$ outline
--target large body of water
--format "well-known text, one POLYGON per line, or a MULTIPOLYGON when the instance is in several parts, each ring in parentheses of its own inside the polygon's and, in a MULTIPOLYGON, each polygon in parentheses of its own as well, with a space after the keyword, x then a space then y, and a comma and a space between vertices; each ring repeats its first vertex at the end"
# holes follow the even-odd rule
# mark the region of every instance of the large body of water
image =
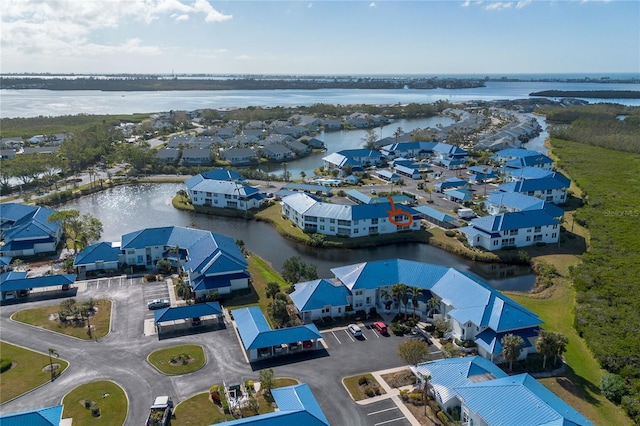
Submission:
MULTIPOLYGON (((206 108, 218 109, 227 108, 289 106, 307 106, 319 103, 344 105, 367 104, 428 103, 440 100, 455 102, 474 100, 489 101, 493 100, 529 98, 529 93, 546 90, 640 90, 640 84, 620 84, 545 82, 487 82, 485 87, 464 89, 400 90, 376 90, 362 89, 340 90, 331 89, 313 90, 252 90, 128 92, 72 91, 26 90, 0 90, 0 118, 73 115, 78 114, 121 114, 159 112, 174 110, 194 110, 206 108)), ((590 102, 613 102, 640 107, 640 99, 586 99, 590 102)))
POLYGON ((279 272, 285 260, 293 256, 300 256, 308 263, 316 265, 320 277, 331 278, 330 268, 368 261, 396 258, 407 259, 453 267, 475 275, 499 290, 526 291, 533 286, 535 279, 528 268, 472 262, 431 246, 417 243, 397 244, 356 250, 338 249, 321 250, 300 245, 282 238, 272 226, 262 222, 205 215, 177 210, 171 204, 171 199, 177 191, 185 187, 181 184, 143 184, 143 185, 114 188, 67 203, 63 209, 76 209, 83 213, 88 213, 96 217, 104 224, 103 241, 120 241, 122 234, 150 227, 173 226, 193 226, 229 236, 237 240, 243 240, 247 249, 269 262, 279 272))

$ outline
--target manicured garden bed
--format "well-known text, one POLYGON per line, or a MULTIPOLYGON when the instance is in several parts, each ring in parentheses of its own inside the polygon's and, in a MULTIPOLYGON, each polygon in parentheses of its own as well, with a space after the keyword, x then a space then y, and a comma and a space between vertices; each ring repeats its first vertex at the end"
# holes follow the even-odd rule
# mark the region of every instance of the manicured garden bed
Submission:
POLYGON ((347 377, 343 379, 343 383, 346 388, 354 400, 357 401, 387 393, 385 391, 370 373, 347 377))
POLYGON ((151 353, 147 359, 154 367, 164 374, 173 375, 186 374, 197 370, 201 368, 205 365, 206 359, 204 351, 202 347, 198 345, 182 345, 158 350, 151 353))

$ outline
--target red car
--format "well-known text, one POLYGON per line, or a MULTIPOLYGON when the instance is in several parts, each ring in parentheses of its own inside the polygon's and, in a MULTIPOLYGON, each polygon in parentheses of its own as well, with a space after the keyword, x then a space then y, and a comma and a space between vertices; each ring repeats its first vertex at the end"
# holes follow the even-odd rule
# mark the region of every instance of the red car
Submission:
POLYGON ((385 334, 386 335, 388 333, 386 324, 384 322, 380 321, 373 323, 373 327, 381 334, 385 334))

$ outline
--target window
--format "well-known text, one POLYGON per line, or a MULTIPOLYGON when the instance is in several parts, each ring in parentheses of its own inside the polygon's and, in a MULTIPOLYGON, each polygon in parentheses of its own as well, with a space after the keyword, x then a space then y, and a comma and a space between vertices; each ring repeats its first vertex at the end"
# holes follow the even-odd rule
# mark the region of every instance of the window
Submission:
POLYGON ((373 225, 377 225, 378 223, 378 218, 374 218, 372 219, 371 220, 371 224, 373 225))
POLYGON ((357 228, 353 230, 353 234, 358 234, 359 232, 359 231, 357 228))
POLYGON ((550 189, 546 190, 546 194, 550 195, 551 193, 552 195, 552 191, 553 190, 550 189))
POLYGON ((556 233, 552 233, 552 238, 556 238, 557 234, 556 233))
POLYGON ((363 291, 361 290, 357 290, 355 293, 356 296, 359 296, 363 294, 363 291))
POLYGON ((530 242, 531 240, 531 236, 527 236, 526 239, 527 242, 530 242))
POLYGON ((542 241, 542 236, 540 233, 539 235, 535 235, 534 238, 534 242, 538 242, 542 241))
POLYGON ((370 297, 366 297, 365 302, 368 306, 370 303, 370 297))
POLYGON ((329 223, 335 223, 335 219, 329 219, 329 223))
POLYGON ((493 243, 494 246, 497 246, 498 244, 498 240, 494 240, 493 243))
POLYGON ((510 230, 509 235, 513 236, 514 235, 518 235, 518 229, 513 229, 515 230, 510 230))
POLYGON ((537 232, 541 232, 541 228, 540 226, 536 226, 534 230, 534 232, 539 233, 537 232))
POLYGON ((355 305, 355 307, 362 307, 362 302, 357 302, 355 305))
POLYGON ((319 228, 319 230, 323 230, 321 231, 325 230, 325 226, 324 225, 320 225, 319 228))

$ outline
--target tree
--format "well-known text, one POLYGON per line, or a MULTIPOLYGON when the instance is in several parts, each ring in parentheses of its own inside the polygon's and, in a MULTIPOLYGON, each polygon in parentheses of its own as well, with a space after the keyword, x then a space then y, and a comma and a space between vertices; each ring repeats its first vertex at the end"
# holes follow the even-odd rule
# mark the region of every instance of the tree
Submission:
POLYGON ((191 290, 191 286, 184 281, 184 280, 180 279, 176 285, 176 294, 184 300, 190 299, 191 297, 192 292, 191 290))
POLYGON ((393 134, 393 135, 395 138, 395 142, 397 143, 399 136, 400 136, 405 133, 401 127, 398 127, 393 134))
POLYGON ((400 305, 403 297, 407 290, 407 286, 404 284, 399 283, 393 285, 391 290, 391 294, 398 305, 398 315, 400 312, 400 305))
POLYGON ((302 178, 303 182, 306 177, 306 173, 303 171, 301 171, 300 174, 301 180, 302 178))
POLYGON ((560 333, 544 330, 540 330, 538 338, 536 342, 536 350, 543 355, 543 369, 546 368, 546 364, 547 358, 552 356, 556 357, 553 364, 557 364, 557 356, 566 351, 566 344, 568 343, 568 339, 560 333))
POLYGON ((430 353, 428 344, 423 339, 410 339, 398 345, 398 356, 409 365, 416 365, 420 363, 428 361, 430 353))
POLYGON ((433 317, 433 312, 438 310, 438 309, 440 305, 440 301, 439 299, 435 297, 431 297, 427 302, 427 307, 430 309, 429 314, 430 317, 433 317))
POLYGON ((600 384, 600 388, 605 397, 614 403, 619 404, 624 396, 629 392, 626 384, 624 380, 620 375, 611 373, 606 373, 602 376, 600 384))
POLYGON ((503 336, 500 342, 503 347, 502 353, 504 358, 509 361, 509 370, 512 371, 512 367, 513 361, 517 360, 520 355, 522 351, 522 345, 524 344, 524 340, 520 336, 512 334, 508 334, 503 336))
POLYGON ((273 369, 270 368, 259 371, 260 390, 264 393, 265 397, 271 398, 271 389, 275 386, 274 373, 273 369))
POLYGON ((57 352, 54 348, 50 348, 48 349, 49 361, 49 367, 51 375, 51 381, 53 381, 55 377, 55 372, 53 367, 52 356, 54 356, 59 359, 59 355, 57 352))
POLYGON ((374 149, 375 148, 378 137, 375 132, 374 129, 368 129, 366 132, 365 136, 361 139, 363 143, 364 148, 370 149, 374 149))
POLYGON ((269 298, 275 299, 276 295, 280 292, 280 287, 278 283, 276 282, 268 282, 266 288, 266 297, 269 298))
POLYGON ((313 280, 318 278, 316 266, 305 263, 300 256, 293 256, 284 262, 281 275, 286 281, 292 284, 300 282, 304 279, 309 280, 313 280))
POLYGON ((444 317, 440 317, 434 321, 434 325, 436 333, 438 337, 442 337, 446 335, 450 330, 450 321, 446 320, 444 317))
POLYGON ((67 243, 70 239, 73 243, 74 254, 80 249, 84 248, 92 242, 99 239, 103 230, 103 225, 98 219, 89 214, 83 214, 81 217, 79 210, 63 210, 52 214, 48 218, 49 222, 61 221, 60 222, 64 232, 65 243, 65 247, 69 248, 67 243))
POLYGON ((416 314, 416 310, 419 306, 420 298, 422 295, 422 291, 423 290, 418 287, 412 287, 410 290, 412 302, 413 310, 413 316, 417 315, 416 314))
MULTIPOLYGON (((284 324, 288 317, 287 305, 286 301, 279 298, 275 298, 272 303, 272 313, 273 317, 278 323, 280 325, 284 324)), ((283 294, 283 296, 287 296, 283 294)), ((281 294, 283 293, 278 293, 281 294)))

